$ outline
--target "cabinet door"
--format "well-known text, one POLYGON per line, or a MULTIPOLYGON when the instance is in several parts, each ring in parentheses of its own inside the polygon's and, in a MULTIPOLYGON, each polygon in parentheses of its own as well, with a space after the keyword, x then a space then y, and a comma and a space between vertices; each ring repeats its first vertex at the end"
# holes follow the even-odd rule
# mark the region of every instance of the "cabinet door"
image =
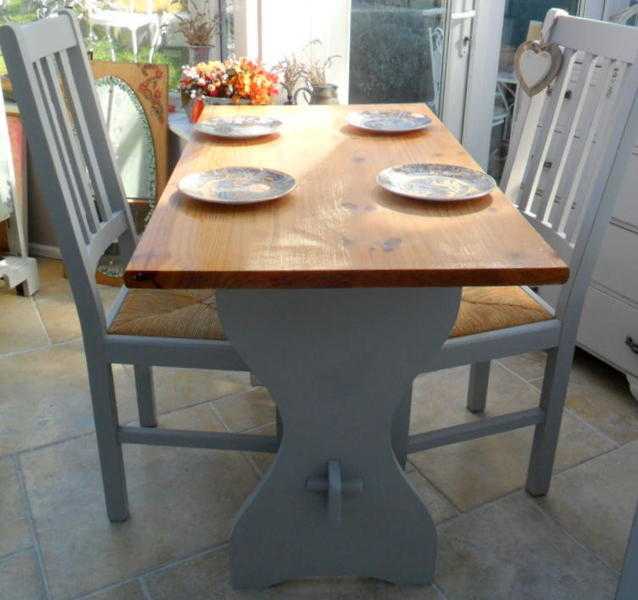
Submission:
POLYGON ((638 188, 638 143, 633 149, 631 161, 631 166, 623 178, 620 193, 614 214, 614 219, 622 222, 633 228, 638 232, 638 198, 636 192, 638 188))

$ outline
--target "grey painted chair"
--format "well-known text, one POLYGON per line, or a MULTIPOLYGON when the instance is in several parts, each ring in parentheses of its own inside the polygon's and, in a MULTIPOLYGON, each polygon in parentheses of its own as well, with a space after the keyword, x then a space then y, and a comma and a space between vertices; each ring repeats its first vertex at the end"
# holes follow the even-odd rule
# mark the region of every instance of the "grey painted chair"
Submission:
MULTIPOLYGON (((473 311, 479 334, 454 336, 447 341, 436 364, 428 365, 428 371, 466 364, 472 364, 467 402, 469 411, 479 413, 485 409, 491 359, 533 351, 546 351, 548 356, 539 408, 482 420, 436 432, 407 436, 409 410, 405 409, 395 420, 395 443, 402 443, 411 452, 533 425, 535 432, 526 488, 531 495, 545 495, 549 488, 578 326, 585 295, 618 192, 618 186, 638 136, 638 31, 634 28, 569 16, 553 8, 548 14, 544 27, 544 41, 558 43, 563 49, 562 68, 549 93, 542 93, 519 105, 518 128, 514 135, 519 144, 510 153, 506 190, 520 211, 571 267, 571 279, 554 295, 556 301, 553 307, 528 288, 483 290, 484 306, 461 305, 460 324, 464 319, 463 311, 473 311), (488 301, 491 295, 503 298, 518 297, 518 310, 508 315, 508 301, 488 301), (527 303, 520 298, 521 291, 528 297, 527 303), (503 326, 510 319, 511 327, 503 326)), ((468 298, 481 293, 469 288, 463 292, 468 298)))
POLYGON ((626 549, 623 569, 619 581, 615 600, 630 600, 638 598, 638 507, 637 505, 626 549))
POLYGON ((58 237, 81 322, 108 515, 112 521, 126 520, 128 512, 122 443, 134 443, 275 452, 278 439, 262 436, 157 429, 153 393, 152 365, 247 371, 247 367, 223 336, 216 314, 213 291, 175 294, 162 290, 121 291, 109 314, 105 315, 95 283, 95 272, 98 261, 108 246, 117 240, 127 261, 137 242, 130 212, 114 162, 98 103, 90 69, 78 24, 70 13, 66 12, 57 17, 21 26, 5 26, 0 29, 0 41, 29 140, 33 164, 58 237), (112 363, 134 364, 141 427, 123 427, 119 425, 112 373, 112 363))

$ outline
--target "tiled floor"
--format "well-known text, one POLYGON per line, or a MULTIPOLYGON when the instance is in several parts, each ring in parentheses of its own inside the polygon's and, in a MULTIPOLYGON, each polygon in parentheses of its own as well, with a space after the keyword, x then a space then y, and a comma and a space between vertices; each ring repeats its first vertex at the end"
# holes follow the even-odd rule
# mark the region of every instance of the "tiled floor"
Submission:
MULTIPOLYGON (((524 430, 413 455, 407 475, 431 511, 439 531, 439 556, 435 586, 402 588, 370 580, 327 580, 291 583, 255 593, 235 592, 229 585, 228 540, 233 517, 270 462, 268 456, 127 445, 125 452, 132 518, 124 524, 112 525, 105 516, 79 326, 66 280, 61 277, 60 263, 41 261, 42 290, 31 300, 0 289, 0 600, 91 598, 97 600, 191 600, 215 598, 456 599, 612 599, 638 491, 638 404, 630 396, 625 379, 605 365, 579 351, 573 370, 552 491, 545 499, 533 501, 522 491, 532 432, 524 430)), ((166 426, 219 430, 273 432, 273 405, 265 389, 251 387, 247 374, 160 369, 155 370, 160 421, 166 426)), ((421 431, 476 419, 463 408, 468 369, 461 368, 419 377, 414 386, 413 430, 421 431)), ((504 360, 493 367, 488 414, 497 414, 533 406, 538 400, 544 357, 539 354, 504 360)), ((123 421, 136 420, 132 370, 126 366, 115 369, 120 416, 123 421)), ((106 304, 114 298, 113 289, 100 290, 106 304)))

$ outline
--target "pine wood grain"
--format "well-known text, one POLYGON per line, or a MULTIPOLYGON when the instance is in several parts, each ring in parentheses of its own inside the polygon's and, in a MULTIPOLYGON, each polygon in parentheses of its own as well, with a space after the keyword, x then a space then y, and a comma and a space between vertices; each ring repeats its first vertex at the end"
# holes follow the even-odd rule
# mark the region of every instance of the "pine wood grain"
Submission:
POLYGON ((568 267, 523 218, 500 191, 468 203, 427 203, 401 198, 385 191, 376 184, 377 172, 391 165, 416 162, 448 163, 478 168, 469 155, 425 105, 394 105, 398 108, 427 113, 434 123, 424 132, 398 136, 373 135, 357 131, 345 125, 349 106, 273 107, 208 107, 204 116, 236 113, 273 115, 285 122, 278 137, 258 141, 224 141, 197 135, 186 149, 126 270, 125 281, 129 287, 186 288, 228 287, 233 288, 393 287, 538 284, 566 282, 568 267), (186 198, 177 191, 177 182, 188 173, 225 166, 270 167, 288 172, 298 180, 299 187, 288 196, 268 204, 234 207, 213 205, 186 198))

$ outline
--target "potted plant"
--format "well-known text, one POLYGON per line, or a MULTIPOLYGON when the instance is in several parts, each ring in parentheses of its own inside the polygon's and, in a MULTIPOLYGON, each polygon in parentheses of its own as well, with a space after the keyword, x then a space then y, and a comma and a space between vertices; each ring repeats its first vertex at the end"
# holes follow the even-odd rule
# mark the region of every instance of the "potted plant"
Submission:
POLYGON ((209 8, 209 3, 205 3, 203 9, 195 0, 191 0, 188 4, 189 9, 186 16, 176 13, 175 15, 178 21, 176 28, 184 37, 189 49, 189 64, 207 63, 211 58, 211 52, 215 45, 212 37, 220 33, 220 16, 216 14, 212 15, 209 8))
POLYGON ((317 58, 311 55, 313 47, 322 45, 321 41, 317 39, 310 42, 306 47, 306 51, 310 51, 311 56, 304 65, 303 76, 306 82, 307 86, 296 91, 294 95, 295 101, 300 91, 309 94, 309 104, 338 104, 337 92, 338 86, 327 82, 327 71, 330 67, 340 56, 338 55, 331 55, 325 59, 317 58))

